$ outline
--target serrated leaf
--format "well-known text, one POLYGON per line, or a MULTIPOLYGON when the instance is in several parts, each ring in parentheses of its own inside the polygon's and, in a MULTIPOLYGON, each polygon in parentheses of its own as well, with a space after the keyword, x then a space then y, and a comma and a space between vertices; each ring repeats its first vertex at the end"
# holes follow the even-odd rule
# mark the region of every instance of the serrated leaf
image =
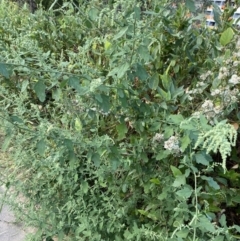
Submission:
POLYGON ((188 187, 184 187, 184 188, 176 192, 177 195, 182 198, 187 199, 192 195, 193 190, 188 187))
POLYGON ((195 155, 196 161, 196 162, 204 165, 207 166, 209 165, 209 162, 203 154, 197 154, 195 155))
POLYGON ((182 172, 177 168, 176 167, 171 165, 170 167, 172 172, 174 176, 175 177, 183 175, 182 174, 182 172))
POLYGON ((7 65, 3 63, 0 63, 0 74, 6 78, 9 78, 10 76, 9 71, 7 69, 7 65))
POLYGON ((149 82, 148 86, 149 84, 149 86, 152 90, 156 90, 159 84, 159 78, 157 73, 155 74, 150 78, 149 82))
POLYGON ((44 139, 42 139, 38 142, 36 148, 37 146, 37 151, 39 155, 44 156, 46 149, 46 141, 45 143, 44 139))
POLYGON ((114 36, 113 40, 116 40, 120 38, 127 32, 128 28, 128 26, 124 27, 124 28, 119 31, 121 32, 119 32, 114 36))
POLYGON ((232 41, 234 34, 234 30, 233 32, 232 27, 231 29, 230 27, 226 29, 221 35, 220 39, 220 43, 224 46, 231 42, 231 39, 232 41))
POLYGON ((92 156, 92 158, 91 158, 95 166, 98 167, 100 166, 101 160, 100 155, 98 153, 94 153, 92 156))
POLYGON ((61 89, 60 88, 56 88, 58 89, 53 90, 52 94, 52 98, 57 101, 59 101, 61 99, 62 93, 61 89))
POLYGON ((41 102, 44 102, 46 98, 46 92, 45 94, 46 87, 43 81, 44 80, 40 80, 35 84, 34 89, 34 90, 38 98, 41 102))
POLYGON ((180 187, 181 185, 185 185, 186 183, 186 176, 184 175, 180 175, 175 178, 177 179, 175 179, 173 184, 171 185, 174 187, 180 187))
POLYGON ((206 180, 208 182, 209 186, 215 189, 215 190, 219 190, 220 188, 220 187, 216 181, 211 177, 203 176, 201 176, 201 177, 202 180, 206 180))

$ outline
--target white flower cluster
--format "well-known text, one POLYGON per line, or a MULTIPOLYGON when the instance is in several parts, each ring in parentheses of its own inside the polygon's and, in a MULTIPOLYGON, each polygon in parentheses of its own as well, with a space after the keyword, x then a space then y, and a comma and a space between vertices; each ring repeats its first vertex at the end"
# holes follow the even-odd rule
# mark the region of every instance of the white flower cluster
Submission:
POLYGON ((221 67, 219 71, 218 78, 219 79, 221 80, 227 77, 228 77, 229 73, 229 71, 227 67, 221 67))
POLYGON ((160 133, 156 133, 152 140, 152 142, 162 142, 164 139, 164 135, 160 133))
POLYGON ((225 86, 227 87, 224 87, 217 89, 211 91, 211 96, 217 97, 221 100, 221 104, 222 108, 226 107, 231 104, 238 102, 238 99, 240 95, 239 90, 236 88, 232 90, 228 87, 230 86, 225 86))
POLYGON ((238 75, 234 74, 233 74, 229 80, 228 83, 234 85, 239 84, 240 82, 240 77, 238 75))
POLYGON ((200 79, 204 81, 210 76, 212 76, 212 72, 211 71, 207 71, 207 72, 200 75, 200 79))
POLYGON ((196 85, 196 88, 195 88, 191 90, 186 90, 187 95, 188 93, 188 98, 189 100, 193 100, 193 97, 190 95, 201 94, 202 94, 207 86, 208 84, 205 83, 201 81, 202 82, 198 82, 196 85))
POLYGON ((168 140, 164 142, 164 148, 171 151, 175 154, 179 154, 181 151, 181 150, 179 146, 179 141, 177 136, 171 136, 168 140))

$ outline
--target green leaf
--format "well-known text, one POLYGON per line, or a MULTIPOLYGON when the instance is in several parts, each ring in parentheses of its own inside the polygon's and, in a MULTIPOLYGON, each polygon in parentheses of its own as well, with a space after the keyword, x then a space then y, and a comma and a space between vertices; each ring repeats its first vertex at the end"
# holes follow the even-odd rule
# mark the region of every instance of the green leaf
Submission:
POLYGON ((212 240, 213 241, 224 241, 224 236, 220 235, 219 235, 212 240))
POLYGON ((22 93, 26 90, 29 83, 29 81, 28 80, 24 80, 22 83, 21 90, 22 93))
POLYGON ((186 176, 184 175, 180 175, 175 178, 177 179, 175 179, 173 184, 171 185, 174 187, 180 187, 181 185, 185 185, 186 183, 186 176))
POLYGON ((156 184, 156 185, 160 185, 160 180, 158 178, 157 178, 150 179, 150 182, 156 184))
POLYGON ((209 232, 213 233, 215 232, 215 228, 214 224, 210 222, 210 221, 207 217, 203 216, 202 216, 200 217, 199 218, 197 224, 197 225, 199 228, 204 229, 209 232))
POLYGON ((196 10, 196 6, 194 1, 192 0, 186 0, 186 6, 190 11, 191 12, 195 12, 196 10))
POLYGON ((58 88, 52 91, 52 98, 57 101, 59 101, 61 99, 62 93, 61 89, 59 88, 58 88))
POLYGON ((142 64, 137 63, 136 65, 136 69, 134 75, 140 79, 138 80, 143 80, 143 81, 147 80, 148 76, 149 77, 147 72, 142 64))
POLYGON ((95 8, 91 8, 88 13, 89 18, 93 21, 97 20, 98 16, 99 10, 95 8))
POLYGON ((151 60, 151 54, 150 56, 149 51, 146 45, 140 45, 137 50, 138 54, 139 54, 140 58, 144 60, 144 62, 149 62, 150 58, 151 60))
POLYGON ((196 161, 196 162, 204 165, 207 166, 209 165, 209 161, 207 160, 205 155, 200 153, 201 154, 197 154, 195 155, 196 161))
POLYGON ((125 62, 127 63, 122 64, 118 69, 117 72, 117 76, 118 78, 122 78, 128 70, 130 66, 129 63, 125 62))
POLYGON ((46 92, 45 94, 46 87, 43 81, 41 80, 40 80, 35 84, 34 89, 34 90, 38 98, 41 102, 44 102, 46 98, 46 92))
POLYGON ((166 91, 170 90, 170 87, 172 83, 171 77, 167 74, 166 73, 162 75, 160 75, 162 82, 162 84, 164 88, 166 91))
POLYGON ((75 130, 79 132, 81 132, 82 128, 82 124, 79 118, 75 118, 75 130))
POLYGON ((84 194, 85 192, 85 195, 88 191, 89 186, 87 182, 85 181, 84 180, 81 184, 81 188, 82 188, 84 194))
POLYGON ((220 43, 224 46, 228 44, 233 39, 234 33, 233 29, 230 27, 226 29, 221 35, 220 39, 220 43))
POLYGON ((120 38, 127 32, 128 28, 128 26, 127 26, 122 29, 121 30, 121 31, 116 34, 113 39, 114 40, 116 40, 120 38))
POLYGON ((171 151, 167 150, 163 150, 165 151, 161 151, 157 154, 156 159, 157 160, 162 160, 169 156, 171 153, 171 151))
POLYGON ((192 195, 193 190, 188 187, 184 187, 184 188, 176 192, 177 195, 182 198, 187 199, 192 195))
POLYGON ((171 122, 175 124, 180 124, 184 119, 182 115, 180 114, 176 115, 170 115, 168 116, 167 121, 171 122))
POLYGON ((91 158, 94 163, 95 166, 98 167, 100 166, 101 160, 100 155, 98 153, 94 153, 92 156, 92 158, 91 158))
POLYGON ((181 238, 185 238, 183 239, 187 238, 187 237, 189 233, 189 229, 185 228, 182 229, 177 232, 176 233, 177 236, 181 238))
POLYGON ((171 165, 170 167, 172 172, 174 176, 175 177, 183 175, 182 174, 182 172, 177 168, 176 167, 171 165))
POLYGON ((1 148, 4 153, 8 148, 10 144, 13 137, 13 135, 7 135, 6 137, 5 135, 4 141, 1 148))
POLYGON ((41 139, 37 144, 36 148, 37 146, 37 151, 39 155, 44 156, 47 146, 46 145, 46 141, 45 143, 44 139, 41 139))
POLYGON ((181 146, 181 150, 184 151, 185 151, 185 150, 191 142, 191 140, 188 135, 184 135, 180 140, 181 146))
POLYGON ((157 73, 156 73, 150 78, 149 82, 148 86, 149 84, 149 86, 152 90, 156 90, 159 84, 159 78, 157 73))
POLYGON ((201 176, 201 177, 202 180, 206 180, 208 182, 209 186, 215 189, 215 190, 219 190, 220 188, 220 187, 216 181, 211 177, 203 176, 201 176))
POLYGON ((3 63, 0 63, 0 74, 6 78, 9 78, 10 76, 9 71, 7 69, 7 65, 3 63))
POLYGON ((122 123, 116 126, 116 127, 118 134, 118 138, 119 140, 124 139, 126 134, 128 131, 128 129, 125 123, 122 123))
POLYGON ((222 214, 219 220, 219 222, 221 225, 221 226, 226 228, 227 227, 226 216, 225 214, 222 214))

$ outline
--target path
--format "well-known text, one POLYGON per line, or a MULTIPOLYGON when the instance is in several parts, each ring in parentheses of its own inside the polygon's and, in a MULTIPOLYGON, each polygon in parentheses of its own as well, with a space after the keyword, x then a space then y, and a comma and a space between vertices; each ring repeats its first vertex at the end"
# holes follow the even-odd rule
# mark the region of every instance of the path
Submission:
MULTIPOLYGON (((24 241, 24 238, 26 234, 23 229, 23 226, 15 221, 15 218, 8 206, 4 205, 2 209, 1 211, 0 209, 0 241, 24 241)), ((2 187, 0 187, 0 198, 4 191, 2 187)))

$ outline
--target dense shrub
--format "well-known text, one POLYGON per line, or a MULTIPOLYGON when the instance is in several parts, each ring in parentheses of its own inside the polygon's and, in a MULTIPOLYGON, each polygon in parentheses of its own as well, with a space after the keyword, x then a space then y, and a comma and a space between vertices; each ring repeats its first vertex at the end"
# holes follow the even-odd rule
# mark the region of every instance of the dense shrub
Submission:
POLYGON ((239 160, 237 133, 239 118, 238 104, 239 96, 239 64, 240 58, 236 44, 238 32, 216 8, 215 18, 219 21, 218 29, 210 30, 204 26, 204 18, 196 14, 194 3, 190 0, 175 9, 171 1, 130 1, 117 1, 105 4, 91 0, 77 11, 71 3, 67 3, 55 14, 56 9, 46 12, 41 9, 33 15, 24 9, 10 8, 3 0, 0 5, 1 37, 0 43, 1 53, 0 62, 1 84, 0 101, 2 124, 6 134, 2 149, 8 151, 13 161, 9 169, 6 185, 11 190, 12 206, 26 223, 37 228, 32 240, 50 239, 54 238, 75 240, 117 240, 235 240, 240 229, 237 222, 226 212, 234 208, 236 218, 239 212, 238 164, 239 160), (17 205, 14 201, 19 194, 24 195, 24 202, 17 205))

